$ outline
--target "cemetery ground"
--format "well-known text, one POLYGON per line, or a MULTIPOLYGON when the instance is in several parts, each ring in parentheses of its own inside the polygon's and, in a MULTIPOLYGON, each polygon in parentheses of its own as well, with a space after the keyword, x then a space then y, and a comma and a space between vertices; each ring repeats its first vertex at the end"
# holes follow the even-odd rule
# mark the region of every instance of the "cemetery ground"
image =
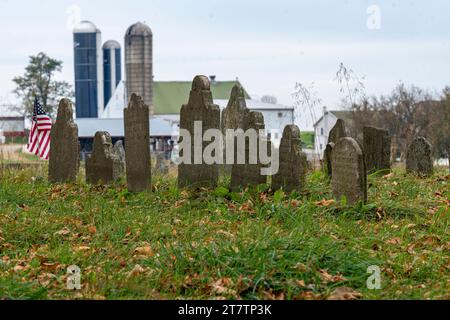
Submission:
POLYGON ((107 187, 85 185, 82 173, 75 184, 52 185, 47 182, 47 167, 43 167, 18 170, 3 169, 0 173, 0 299, 330 299, 414 299, 449 299, 450 268, 449 257, 450 241, 448 236, 450 195, 448 168, 437 169, 432 177, 422 179, 406 174, 403 168, 397 168, 389 175, 369 175, 368 204, 349 207, 343 202, 333 201, 327 176, 319 171, 308 173, 306 190, 300 194, 286 195, 280 191, 273 193, 265 184, 239 193, 229 192, 225 182, 215 189, 195 191, 178 190, 174 176, 153 176, 152 192, 132 194, 128 192, 123 181, 107 187), (82 290, 68 291, 66 285, 66 270, 71 265, 80 266, 82 290), (366 283, 371 274, 367 273, 368 266, 378 266, 381 270, 381 290, 369 290, 366 283))

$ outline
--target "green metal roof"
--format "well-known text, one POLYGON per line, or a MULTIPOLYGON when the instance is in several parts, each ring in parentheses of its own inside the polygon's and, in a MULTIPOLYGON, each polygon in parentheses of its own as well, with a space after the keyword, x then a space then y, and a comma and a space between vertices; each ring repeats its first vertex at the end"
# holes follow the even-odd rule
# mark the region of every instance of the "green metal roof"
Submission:
MULTIPOLYGON (((154 81, 154 102, 155 114, 179 114, 181 109, 182 105, 187 103, 189 98, 189 94, 193 83, 189 81, 154 81)), ((216 81, 211 84, 211 90, 214 99, 229 99, 233 86, 240 83, 237 81, 216 81)), ((244 88, 246 99, 250 99, 250 97, 244 88)))

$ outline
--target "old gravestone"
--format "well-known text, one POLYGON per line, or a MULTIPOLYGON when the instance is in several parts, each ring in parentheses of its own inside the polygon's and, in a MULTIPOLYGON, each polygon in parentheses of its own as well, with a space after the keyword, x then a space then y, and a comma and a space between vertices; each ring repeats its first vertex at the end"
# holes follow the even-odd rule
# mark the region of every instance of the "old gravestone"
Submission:
POLYGON ((246 105, 245 94, 244 90, 241 85, 237 84, 232 89, 230 98, 226 108, 222 112, 221 125, 222 133, 225 134, 227 129, 234 129, 232 130, 240 129, 244 129, 244 120, 246 115, 249 111, 246 105))
POLYGON ((346 130, 345 126, 345 122, 341 119, 338 119, 335 125, 330 132, 328 138, 327 146, 325 150, 323 160, 324 158, 324 168, 329 177, 332 177, 331 155, 333 150, 334 145, 342 138, 348 136, 346 130))
POLYGON ((206 164, 202 154, 209 143, 202 140, 202 138, 205 132, 209 129, 215 129, 220 130, 220 106, 214 105, 209 80, 206 76, 196 76, 193 81, 188 103, 182 106, 180 116, 180 130, 189 132, 191 138, 189 143, 186 141, 183 142, 188 150, 180 150, 180 158, 189 158, 190 161, 186 161, 178 166, 178 185, 180 188, 191 187, 213 187, 217 185, 219 173, 219 169, 217 164, 206 164), (194 128, 196 122, 202 126, 200 132, 195 132, 194 128), (190 157, 186 154, 190 149, 190 157), (197 145, 194 141, 198 141, 197 145))
POLYGON ((93 184, 107 184, 120 178, 120 174, 122 171, 120 168, 121 164, 120 159, 114 154, 111 137, 108 132, 97 132, 94 139, 93 147, 93 151, 90 157, 86 161, 86 182, 93 184))
MULTIPOLYGON (((235 130, 240 129, 244 130, 244 121, 249 111, 246 105, 245 95, 245 91, 241 85, 237 84, 232 89, 230 98, 226 108, 222 111, 221 122, 221 126, 222 132, 225 138, 227 130, 235 130)), ((225 160, 226 160, 226 153, 224 152, 224 163, 223 168, 226 175, 230 174, 232 170, 232 164, 227 164, 225 160)), ((237 155, 237 140, 235 137, 234 142, 234 164, 237 160, 236 153, 237 155)), ((227 142, 224 138, 224 150, 225 152, 227 147, 227 142)))
POLYGON ((79 167, 79 153, 78 128, 73 119, 73 111, 71 103, 68 99, 62 99, 59 104, 58 112, 56 121, 51 130, 51 141, 49 161, 49 181, 53 183, 75 182, 79 167))
POLYGON ((431 144, 423 137, 416 137, 409 146, 406 155, 406 169, 407 173, 415 173, 420 176, 424 177, 429 176, 433 173, 433 163, 431 151, 431 144))
POLYGON ((132 94, 128 107, 124 109, 125 144, 126 166, 126 172, 128 189, 132 192, 141 192, 149 189, 151 176, 150 161, 150 147, 149 108, 138 95, 132 94))
POLYGON ((342 119, 338 119, 335 125, 330 132, 328 138, 328 143, 332 142, 332 143, 336 144, 341 138, 349 136, 347 134, 347 132, 345 127, 345 123, 342 119))
POLYGON ((358 143, 352 138, 347 137, 345 138, 341 138, 336 144, 332 153, 332 163, 333 173, 331 182, 333 194, 338 200, 344 197, 347 199, 347 204, 351 205, 360 201, 367 202, 367 175, 364 154, 358 143))
POLYGON ((272 189, 276 190, 281 188, 288 193, 294 191, 301 191, 305 185, 307 166, 307 158, 305 153, 301 149, 300 129, 295 125, 289 125, 285 127, 281 141, 279 156, 279 172, 272 177, 272 189))
POLYGON ((261 174, 261 170, 264 166, 261 164, 259 156, 260 151, 259 149, 262 143, 267 143, 269 151, 271 145, 269 145, 270 141, 266 142, 260 134, 259 136, 259 130, 265 130, 264 118, 262 112, 250 111, 245 114, 243 126, 244 128, 244 132, 249 133, 249 130, 253 130, 255 136, 245 136, 245 146, 236 145, 236 152, 237 158, 235 163, 232 167, 231 182, 231 189, 236 190, 250 186, 256 186, 267 182, 267 176, 261 174), (239 154, 241 154, 245 164, 239 164, 237 160, 239 159, 239 154))
POLYGON ((370 173, 381 171, 385 172, 390 171, 391 151, 391 138, 387 130, 380 129, 372 127, 363 127, 363 145, 366 163, 366 168, 369 174, 370 173))
POLYGON ((118 160, 118 164, 114 167, 115 171, 115 176, 119 177, 123 177, 125 173, 126 162, 125 151, 122 140, 118 140, 114 145, 113 149, 112 151, 114 155, 118 160))

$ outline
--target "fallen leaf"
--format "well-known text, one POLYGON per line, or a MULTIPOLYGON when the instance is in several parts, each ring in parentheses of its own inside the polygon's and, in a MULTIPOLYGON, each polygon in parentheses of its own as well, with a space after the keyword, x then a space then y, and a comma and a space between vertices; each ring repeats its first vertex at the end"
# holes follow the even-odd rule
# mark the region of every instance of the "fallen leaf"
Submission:
POLYGON ((394 177, 395 174, 393 172, 388 174, 387 174, 382 177, 384 179, 389 179, 393 177, 394 177))
POLYGON ((320 201, 313 203, 317 206, 322 206, 327 207, 332 205, 335 204, 336 201, 333 199, 331 199, 329 200, 324 199, 320 201))
POLYGON ((57 235, 61 235, 64 236, 70 234, 70 230, 66 228, 62 228, 64 229, 58 231, 53 234, 57 235))
POLYGON ((147 246, 138 247, 134 250, 135 256, 136 257, 144 258, 149 257, 155 256, 154 255, 154 253, 152 249, 149 245, 145 245, 147 246))
POLYGON ((305 287, 305 283, 304 280, 297 280, 295 281, 297 285, 301 287, 305 287))
POLYGON ((137 276, 145 272, 145 269, 141 266, 138 264, 136 264, 134 268, 129 272, 128 271, 127 276, 128 278, 132 277, 137 276))
POLYGON ((358 292, 348 287, 337 287, 331 294, 328 299, 329 300, 357 300, 361 298, 362 297, 361 293, 358 292))
POLYGON ((227 288, 227 286, 231 286, 233 284, 230 278, 221 278, 212 284, 213 293, 221 295, 223 294, 232 296, 236 296, 237 294, 238 293, 234 290, 227 288))
POLYGON ((236 236, 231 233, 224 230, 219 230, 215 233, 220 234, 221 234, 233 239, 236 238, 234 237, 236 236))
POLYGON ((319 270, 319 272, 321 276, 325 283, 331 282, 346 281, 346 280, 343 276, 339 274, 335 275, 332 275, 327 272, 327 270, 319 270))
POLYGON ((76 248, 75 246, 74 251, 78 252, 83 251, 89 251, 90 249, 90 247, 88 246, 79 246, 77 247, 76 248))
POLYGON ((402 243, 402 241, 399 237, 395 237, 395 238, 390 239, 385 242, 388 244, 398 245, 402 243))
POLYGON ((93 225, 92 225, 88 227, 88 232, 92 234, 96 234, 97 232, 97 228, 93 225))
POLYGON ((60 267, 61 265, 58 263, 52 263, 46 262, 41 264, 41 267, 47 271, 52 272, 53 272, 57 271, 60 267))
POLYGON ((29 265, 24 266, 19 264, 17 265, 13 268, 14 273, 15 272, 23 272, 27 271, 32 267, 29 265))

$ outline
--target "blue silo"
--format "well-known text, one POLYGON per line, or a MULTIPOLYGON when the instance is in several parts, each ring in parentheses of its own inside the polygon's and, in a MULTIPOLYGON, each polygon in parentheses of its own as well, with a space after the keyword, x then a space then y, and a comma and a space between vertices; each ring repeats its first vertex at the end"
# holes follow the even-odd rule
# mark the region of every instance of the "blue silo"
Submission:
POLYGON ((117 86, 122 79, 121 66, 121 46, 117 41, 113 40, 109 40, 104 43, 103 47, 104 69, 104 102, 105 106, 107 105, 115 91, 117 86))
POLYGON ((76 114, 76 118, 97 118, 103 111, 104 106, 103 81, 103 52, 101 48, 101 33, 92 22, 86 21, 82 21, 74 28, 74 48, 75 82, 76 114))

